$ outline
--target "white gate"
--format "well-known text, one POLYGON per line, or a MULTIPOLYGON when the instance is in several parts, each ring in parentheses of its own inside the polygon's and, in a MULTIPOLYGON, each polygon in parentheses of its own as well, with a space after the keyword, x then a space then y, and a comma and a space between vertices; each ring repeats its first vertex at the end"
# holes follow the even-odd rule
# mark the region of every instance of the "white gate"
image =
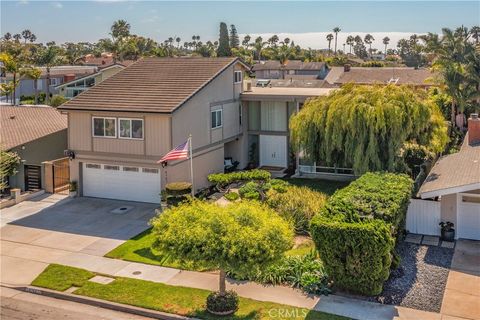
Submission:
POLYGON ((415 199, 411 199, 408 209, 407 213, 406 226, 406 230, 412 233, 428 235, 440 235, 440 229, 439 224, 441 220, 441 203, 438 201, 434 201, 415 199))

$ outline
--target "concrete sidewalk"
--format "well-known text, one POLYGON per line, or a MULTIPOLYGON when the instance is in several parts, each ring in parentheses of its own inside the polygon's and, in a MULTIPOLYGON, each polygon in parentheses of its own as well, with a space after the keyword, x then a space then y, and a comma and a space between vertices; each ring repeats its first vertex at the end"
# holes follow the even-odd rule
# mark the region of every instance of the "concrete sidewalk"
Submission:
MULTIPOLYGON (((2 240, 2 283, 18 285, 29 285, 34 278, 43 271, 49 263, 56 263, 81 268, 108 275, 134 278, 173 285, 212 290, 218 290, 218 275, 214 273, 206 273, 181 270, 119 260, 102 257, 80 252, 71 252, 49 248, 47 253, 44 247, 32 245, 22 245, 2 240)), ((363 301, 334 295, 324 296, 307 295, 299 290, 282 286, 264 286, 253 282, 229 280, 227 285, 228 289, 234 289, 240 296, 261 301, 267 301, 311 309, 361 320, 412 319, 442 320, 441 314, 427 312, 363 301)))

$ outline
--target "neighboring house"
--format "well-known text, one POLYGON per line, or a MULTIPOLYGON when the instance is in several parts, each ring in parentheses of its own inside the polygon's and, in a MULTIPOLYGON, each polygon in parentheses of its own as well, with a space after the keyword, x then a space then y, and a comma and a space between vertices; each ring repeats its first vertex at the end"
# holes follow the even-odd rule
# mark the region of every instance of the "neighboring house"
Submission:
POLYGON ((257 79, 324 79, 324 78, 328 72, 328 68, 324 62, 303 62, 299 60, 288 60, 283 67, 279 61, 270 60, 268 61, 262 61, 254 65, 252 69, 257 79))
POLYGON ((351 67, 348 65, 341 67, 332 67, 325 79, 327 84, 330 86, 338 87, 348 83, 352 83, 364 85, 369 85, 377 83, 384 84, 393 84, 400 85, 404 84, 427 88, 433 85, 429 80, 433 79, 435 75, 428 69, 418 69, 406 67, 351 67))
MULTIPOLYGON (((50 87, 49 91, 51 95, 59 93, 57 92, 56 87, 63 83, 98 72, 98 67, 92 66, 56 66, 50 68, 50 87)), ((15 96, 17 100, 22 96, 32 96, 35 94, 34 85, 34 80, 25 77, 21 77, 18 86, 17 85, 15 96)), ((46 93, 47 83, 47 75, 46 68, 40 67, 42 71, 41 78, 37 80, 37 89, 38 93, 46 93)), ((13 76, 7 73, 6 77, 2 77, 0 80, 3 82, 13 81, 13 76)))
POLYGON ((440 199, 440 220, 454 222, 456 231, 456 237, 469 239, 480 240, 480 120, 477 113, 472 115, 468 122, 468 132, 463 144, 459 152, 441 157, 435 164, 419 191, 419 196, 423 199, 440 199))
POLYGON ((1 147, 8 151, 16 152, 21 157, 21 162, 14 176, 9 177, 9 184, 10 188, 19 188, 23 191, 42 189, 44 187, 42 162, 58 159, 63 157, 64 151, 67 147, 67 117, 59 112, 54 108, 46 106, 0 106, 1 124, 0 130, 1 136, 1 147))
POLYGON ((294 165, 295 156, 290 145, 288 122, 291 116, 300 110, 306 99, 314 97, 327 95, 333 89, 319 88, 313 86, 307 87, 285 87, 282 83, 278 86, 274 86, 276 81, 272 80, 272 86, 260 87, 252 87, 250 91, 243 92, 241 96, 244 108, 247 112, 247 126, 245 129, 248 143, 244 146, 242 153, 249 155, 249 161, 259 166, 273 169, 277 168, 281 170, 294 165))
POLYGON ((67 82, 55 87, 55 89, 58 93, 58 94, 70 99, 87 90, 114 75, 126 67, 121 64, 113 64, 109 66, 99 69, 98 72, 90 74, 86 76, 78 78, 74 80, 67 82))
POLYGON ((59 107, 62 112, 67 113, 69 122, 68 145, 74 156, 70 164, 72 181, 77 181, 80 195, 96 197, 158 203, 160 191, 167 182, 190 181, 189 160, 172 161, 163 167, 157 161, 170 150, 186 141, 191 133, 193 141, 193 161, 195 190, 208 186, 207 176, 211 173, 224 171, 224 157, 232 157, 244 167, 247 162, 247 154, 241 153, 247 141, 243 133, 245 114, 240 101, 240 95, 243 90, 243 73, 249 69, 237 58, 145 58, 135 63, 59 107))

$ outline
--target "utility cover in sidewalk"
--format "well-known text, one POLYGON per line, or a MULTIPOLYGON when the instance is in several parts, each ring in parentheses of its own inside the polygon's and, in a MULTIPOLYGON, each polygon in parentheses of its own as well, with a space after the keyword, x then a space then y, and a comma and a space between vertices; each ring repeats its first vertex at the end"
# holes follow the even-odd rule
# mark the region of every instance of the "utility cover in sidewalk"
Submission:
POLYGON ((114 281, 116 279, 112 278, 103 276, 94 276, 93 278, 89 279, 89 281, 101 284, 108 284, 114 281))
POLYGON ((134 207, 132 206, 124 206, 117 208, 109 212, 116 214, 122 214, 126 213, 132 209, 134 207))

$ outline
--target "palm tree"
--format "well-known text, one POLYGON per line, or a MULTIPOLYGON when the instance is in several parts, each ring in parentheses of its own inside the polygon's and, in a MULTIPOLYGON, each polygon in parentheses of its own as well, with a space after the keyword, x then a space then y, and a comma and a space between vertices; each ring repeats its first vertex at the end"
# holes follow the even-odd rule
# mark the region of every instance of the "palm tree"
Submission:
POLYGON ((342 30, 338 27, 335 27, 333 30, 333 31, 335 34, 335 56, 337 52, 337 41, 338 33, 342 30))
POLYGON ((46 89, 46 98, 45 102, 48 104, 50 97, 50 86, 51 80, 50 71, 51 67, 61 64, 63 61, 63 57, 60 56, 60 48, 52 44, 40 49, 37 58, 37 62, 38 64, 46 67, 46 74, 47 78, 46 89))
POLYGON ((180 37, 176 37, 175 41, 177 42, 177 48, 181 47, 180 46, 181 38, 180 37))
POLYGON ((333 39, 334 38, 333 33, 332 35, 331 33, 327 35, 326 38, 328 42, 328 50, 330 54, 331 51, 331 42, 333 39))
POLYGON ((14 34, 13 37, 13 39, 17 42, 19 42, 22 37, 21 35, 17 33, 18 34, 14 34))
POLYGON ((366 34, 364 38, 364 42, 368 44, 369 46, 369 53, 371 54, 372 52, 371 45, 375 39, 374 38, 371 34, 366 34))
POLYGON ((480 38, 480 26, 475 26, 470 29, 470 34, 471 32, 472 38, 476 39, 475 40, 475 43, 478 44, 479 44, 480 38))
POLYGON ((350 53, 349 51, 350 55, 352 51, 352 47, 355 41, 355 38, 351 35, 349 35, 346 40, 346 44, 349 45, 350 49, 350 53))
POLYGON ((382 41, 385 46, 384 52, 385 56, 387 52, 387 47, 390 41, 390 38, 387 36, 383 38, 382 41))
POLYGON ((263 47, 265 46, 265 41, 264 43, 262 37, 258 36, 255 40, 254 46, 255 52, 257 56, 258 61, 260 62, 262 54, 263 47))
POLYGON ((11 40, 12 38, 12 36, 10 32, 8 32, 4 34, 3 39, 7 41, 11 40))
POLYGON ((276 47, 277 41, 278 43, 279 39, 277 35, 274 35, 267 40, 269 44, 273 47, 276 47))
POLYGON ((250 44, 251 39, 250 35, 246 35, 243 40, 242 43, 243 46, 248 49, 248 48, 250 44))
POLYGON ((38 81, 41 77, 42 73, 41 69, 32 66, 28 68, 26 68, 21 70, 21 74, 25 75, 29 79, 33 80, 34 94, 35 98, 34 103, 35 105, 38 104, 38 81))
POLYGON ((130 35, 130 24, 125 20, 121 19, 114 22, 111 27, 111 31, 110 35, 111 35, 114 41, 127 37, 130 35))
POLYGON ((35 42, 37 38, 35 34, 32 34, 29 39, 29 40, 31 43, 35 42))
POLYGON ((21 34, 24 39, 25 44, 29 38, 30 40, 30 38, 32 34, 32 32, 30 30, 26 29, 22 31, 21 34))
POLYGON ((18 84, 17 75, 20 70, 20 63, 9 54, 4 52, 0 54, 0 58, 2 73, 9 74, 13 74, 13 80, 10 84, 6 85, 2 85, 2 91, 6 91, 6 94, 10 92, 12 93, 12 105, 15 105, 16 100, 15 97, 15 89, 18 84))

